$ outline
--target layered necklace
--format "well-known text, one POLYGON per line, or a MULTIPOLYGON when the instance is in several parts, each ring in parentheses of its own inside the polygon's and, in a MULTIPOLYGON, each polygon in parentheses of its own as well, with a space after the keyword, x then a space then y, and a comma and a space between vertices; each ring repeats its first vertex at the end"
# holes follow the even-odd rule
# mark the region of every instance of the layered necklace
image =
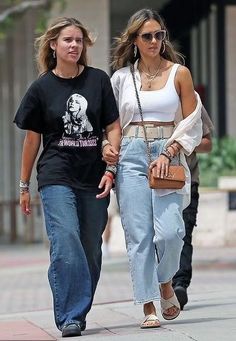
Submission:
POLYGON ((160 61, 156 72, 153 74, 146 72, 141 68, 141 73, 142 71, 145 75, 147 79, 148 84, 148 88, 150 89, 152 84, 152 82, 158 75, 161 69, 162 58, 160 58, 160 61))
POLYGON ((72 79, 78 76, 80 72, 80 68, 77 64, 77 69, 74 75, 69 77, 66 77, 61 73, 57 71, 57 69, 56 67, 53 71, 56 76, 63 78, 72 79))

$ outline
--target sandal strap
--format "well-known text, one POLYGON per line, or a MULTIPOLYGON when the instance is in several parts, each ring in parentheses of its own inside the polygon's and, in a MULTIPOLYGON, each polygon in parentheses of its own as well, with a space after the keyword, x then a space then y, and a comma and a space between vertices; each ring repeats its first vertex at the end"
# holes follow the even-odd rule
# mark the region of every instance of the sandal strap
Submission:
POLYGON ((175 307, 179 309, 180 309, 180 305, 178 300, 175 294, 173 296, 168 299, 161 298, 161 305, 162 311, 164 311, 170 308, 175 307))
POLYGON ((152 314, 148 315, 147 314, 142 322, 143 323, 148 322, 152 322, 159 321, 156 315, 152 314))

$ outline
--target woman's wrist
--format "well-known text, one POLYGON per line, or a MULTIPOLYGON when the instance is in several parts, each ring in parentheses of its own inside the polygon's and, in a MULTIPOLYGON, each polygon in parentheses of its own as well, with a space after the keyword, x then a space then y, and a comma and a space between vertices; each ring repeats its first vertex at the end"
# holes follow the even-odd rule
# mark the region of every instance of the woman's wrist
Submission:
POLYGON ((26 181, 20 180, 19 184, 20 194, 28 193, 29 191, 30 181, 26 181))
POLYGON ((171 145, 166 148, 166 150, 170 153, 172 158, 173 158, 179 154, 181 148, 180 148, 178 144, 174 143, 171 144, 171 145))
POLYGON ((112 172, 108 171, 106 171, 104 175, 111 179, 112 183, 114 180, 114 176, 112 172))
POLYGON ((117 166, 115 165, 107 165, 106 168, 106 170, 104 171, 112 173, 114 177, 115 178, 117 171, 117 166))
POLYGON ((109 141, 106 139, 102 141, 102 150, 103 150, 105 146, 110 145, 111 145, 109 141))
POLYGON ((172 157, 168 151, 166 150, 162 150, 164 151, 159 154, 165 156, 171 163, 172 157))

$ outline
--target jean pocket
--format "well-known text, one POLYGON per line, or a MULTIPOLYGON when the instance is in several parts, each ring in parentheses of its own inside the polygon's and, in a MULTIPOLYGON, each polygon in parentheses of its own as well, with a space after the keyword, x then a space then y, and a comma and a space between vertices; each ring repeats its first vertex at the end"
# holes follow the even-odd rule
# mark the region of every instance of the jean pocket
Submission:
POLYGON ((130 144, 131 146, 132 138, 128 137, 123 137, 121 141, 120 151, 119 156, 119 164, 122 161, 129 148, 130 144))
POLYGON ((128 137, 124 136, 123 138, 122 136, 121 143, 121 147, 125 147, 126 146, 130 143, 131 139, 132 138, 128 137))

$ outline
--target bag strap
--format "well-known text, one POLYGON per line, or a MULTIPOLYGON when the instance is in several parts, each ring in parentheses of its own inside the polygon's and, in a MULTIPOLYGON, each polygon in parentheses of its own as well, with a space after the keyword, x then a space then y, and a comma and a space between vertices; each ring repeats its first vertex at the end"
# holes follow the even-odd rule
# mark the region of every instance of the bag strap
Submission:
POLYGON ((151 158, 151 152, 147 137, 147 134, 144 122, 142 109, 138 92, 137 87, 137 86, 135 78, 134 70, 134 66, 132 63, 130 66, 130 69, 133 80, 135 91, 137 101, 138 105, 138 107, 141 119, 142 126, 144 133, 145 142, 147 147, 147 152, 149 165, 150 165, 152 161, 151 158))

